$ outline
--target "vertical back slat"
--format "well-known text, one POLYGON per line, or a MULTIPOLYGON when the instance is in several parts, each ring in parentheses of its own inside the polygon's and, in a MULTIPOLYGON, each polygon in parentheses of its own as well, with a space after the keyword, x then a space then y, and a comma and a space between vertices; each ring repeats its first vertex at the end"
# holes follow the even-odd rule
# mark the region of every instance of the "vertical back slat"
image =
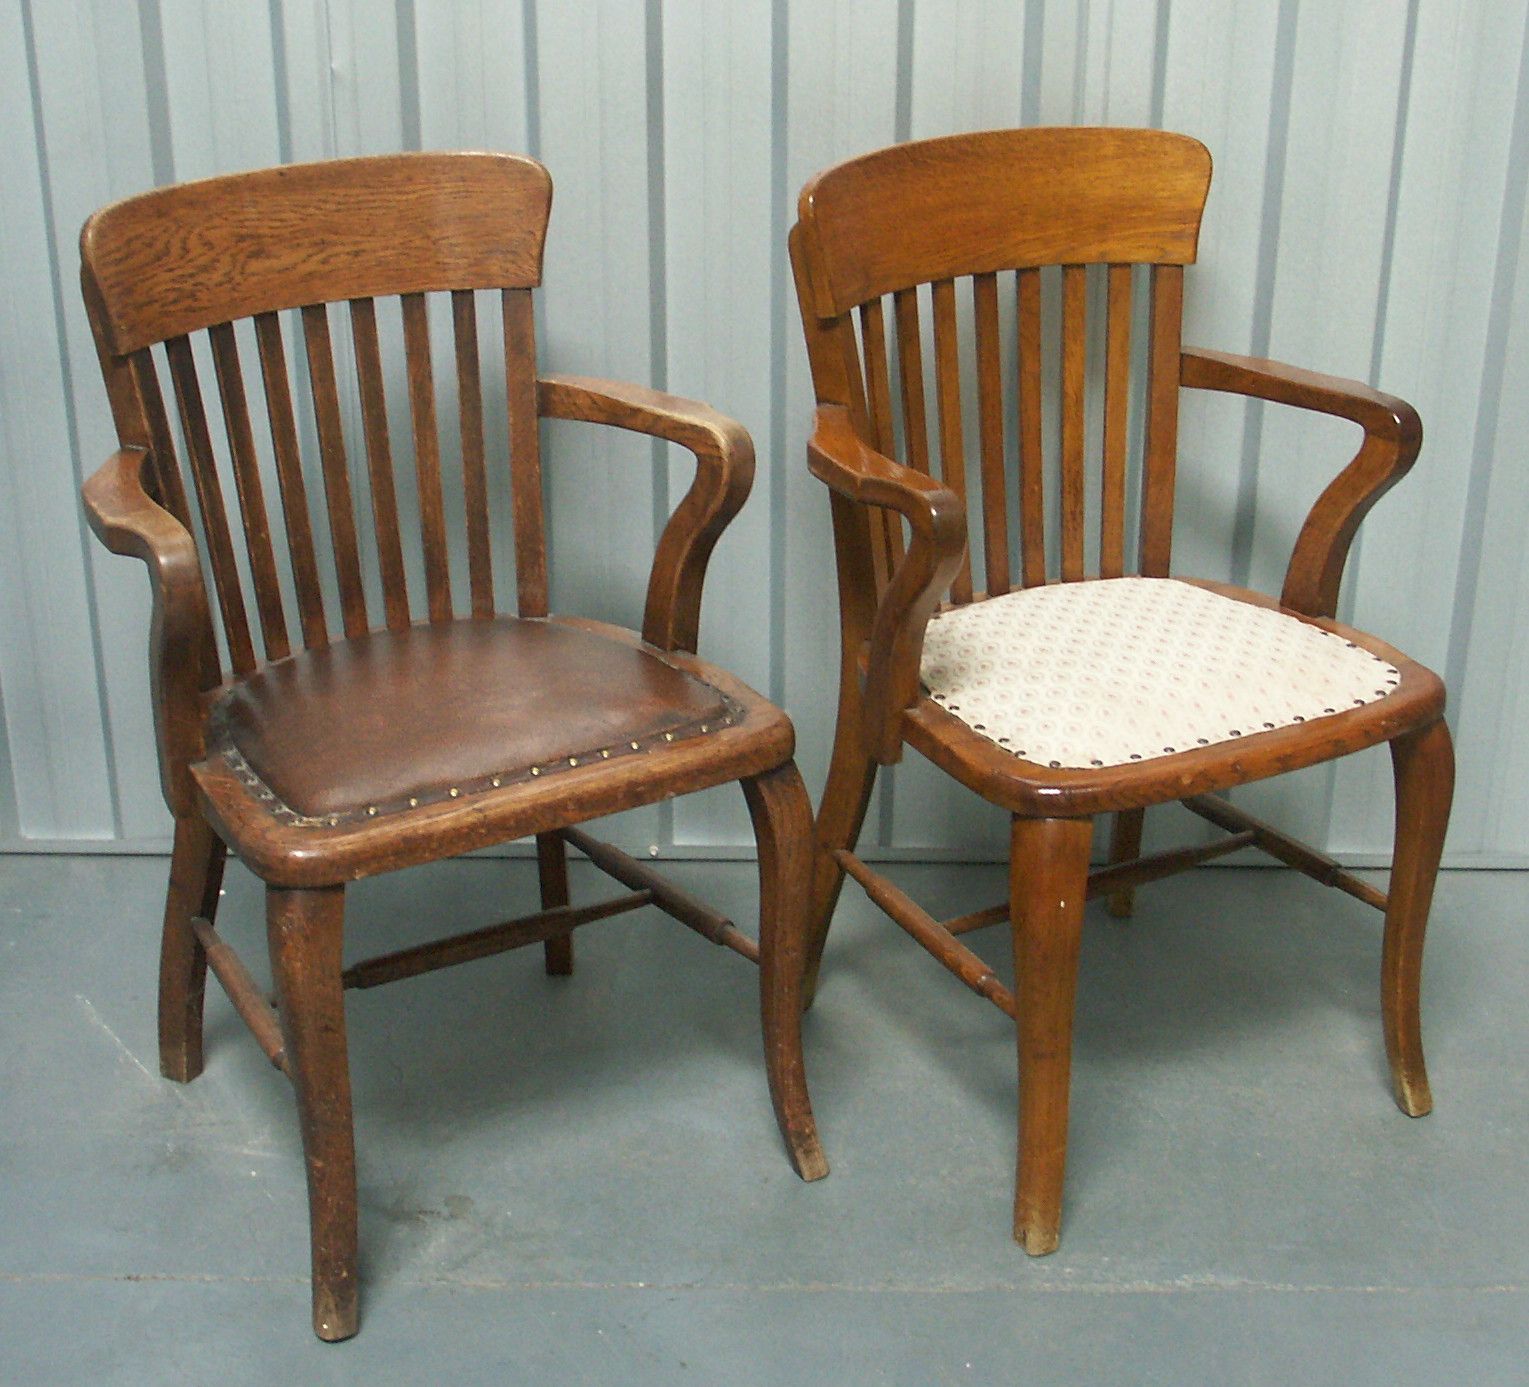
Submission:
POLYGON ((142 402, 149 435, 154 480, 158 491, 157 501, 187 528, 191 528, 190 508, 184 487, 158 377, 150 350, 146 348, 133 354, 129 362, 135 387, 142 402))
POLYGON ((457 374, 465 515, 467 533, 471 610, 474 617, 488 618, 494 611, 482 393, 474 292, 470 290, 453 291, 452 302, 457 374))
POLYGON ((1174 503, 1182 317, 1183 267, 1175 265, 1160 265, 1153 267, 1147 388, 1147 411, 1141 523, 1140 570, 1143 576, 1161 577, 1168 576, 1174 503))
MULTIPOLYGON (((860 307, 860 317, 866 384, 867 406, 873 444, 877 451, 888 457, 895 456, 895 438, 883 307, 881 299, 872 299, 860 307)), ((884 543, 889 563, 895 564, 903 557, 902 519, 892 510, 883 510, 873 515, 873 523, 879 521, 884 528, 884 543)))
POLYGON ((266 660, 285 659, 290 649, 261 478, 234 329, 229 322, 208 329, 217 385, 227 433, 266 660))
POLYGON ((371 298, 350 300, 351 335, 354 347, 368 469, 369 487, 386 621, 389 629, 400 630, 411 624, 387 413, 385 389, 374 302, 371 298))
POLYGON ((451 593, 428 321, 424 293, 402 294, 404 342, 413 431, 414 454, 429 615, 432 622, 450 621, 452 614, 451 593))
POLYGON ((1032 268, 1017 271, 1018 430, 1019 434, 1020 506, 1022 581, 1026 588, 1046 582, 1044 466, 1042 440, 1042 369, 1041 332, 1042 316, 1040 270, 1032 268))
MULTIPOLYGON (((965 465, 961 415, 959 351, 954 284, 951 279, 933 282, 932 291, 936 384, 942 481, 964 501, 966 495, 965 465)), ((972 595, 969 548, 952 584, 952 598, 959 603, 970 602, 972 595)))
POLYGON ((279 318, 275 313, 265 313, 254 318, 269 425, 304 644, 310 648, 322 647, 328 640, 306 492, 279 318))
POLYGON ((1131 265, 1110 265, 1107 278, 1107 326, 1102 480, 1101 486, 1100 577, 1121 577, 1124 571, 1124 533, 1133 274, 1131 265))
POLYGON ((974 275, 973 290, 976 348, 986 585, 990 597, 1009 592, 1010 580, 1003 428, 1003 390, 997 280, 996 273, 974 275))
POLYGON ((502 301, 513 514, 519 614, 525 617, 544 617, 548 611, 548 589, 536 385, 535 340, 530 291, 508 290, 502 292, 502 301))
POLYGON ((358 555, 354 514, 326 306, 313 303, 302 308, 303 330, 325 486, 325 497, 346 637, 353 637, 366 633, 368 621, 358 555))
POLYGON ((924 393, 924 383, 917 289, 911 288, 894 293, 894 314, 898 340, 899 376, 906 465, 925 474, 929 474, 928 437, 924 393))
POLYGON ((1084 489, 1085 381, 1087 337, 1087 295, 1086 266, 1071 263, 1063 267, 1061 440, 1061 576, 1064 581, 1078 581, 1084 577, 1085 512, 1084 489))
POLYGON ((881 299, 872 299, 859 308, 865 369, 868 408, 873 444, 876 450, 889 457, 894 455, 895 443, 890 392, 890 377, 886 344, 884 315, 881 299))
POLYGON ((234 673, 252 672, 256 663, 219 479, 190 342, 185 336, 169 339, 165 345, 204 532, 230 660, 234 673))

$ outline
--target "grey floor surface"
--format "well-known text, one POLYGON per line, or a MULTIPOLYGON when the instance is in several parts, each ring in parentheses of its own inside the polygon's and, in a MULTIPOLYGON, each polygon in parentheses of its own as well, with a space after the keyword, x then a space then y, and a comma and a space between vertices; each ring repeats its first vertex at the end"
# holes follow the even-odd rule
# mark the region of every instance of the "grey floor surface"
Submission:
MULTIPOLYGON (((1069 1180, 1062 1250, 1031 1261, 1010 1241, 1015 1069, 1011 1027, 848 892, 806 1036, 813 1097, 833 1174, 809 1187, 791 1175, 769 1113, 749 967, 650 911, 582 931, 575 978, 546 979, 534 949, 350 997, 360 1162, 364 1328, 348 1345, 321 1346, 309 1332, 304 1189, 291 1098, 214 987, 209 989, 207 1072, 187 1088, 160 1079, 154 1051, 155 924, 166 864, 157 859, 18 857, 0 868, 0 1383, 1032 1383, 1504 1383, 1529 1381, 1529 951, 1523 874, 1454 872, 1440 879, 1424 1008, 1436 1113, 1409 1122, 1387 1096, 1377 1005, 1378 916, 1287 872, 1212 868, 1147 889, 1129 925, 1090 908, 1080 989, 1069 1180)), ((468 860, 353 889, 351 949, 357 956, 526 909, 530 864, 468 860)), ((995 869, 918 867, 900 871, 910 891, 953 912, 997 898, 995 869)), ((258 886, 233 867, 221 924, 253 963, 264 964, 258 886)), ((677 863, 678 877, 752 923, 749 865, 677 863)), ((1007 976, 1007 940, 998 928, 971 938, 1007 976)))

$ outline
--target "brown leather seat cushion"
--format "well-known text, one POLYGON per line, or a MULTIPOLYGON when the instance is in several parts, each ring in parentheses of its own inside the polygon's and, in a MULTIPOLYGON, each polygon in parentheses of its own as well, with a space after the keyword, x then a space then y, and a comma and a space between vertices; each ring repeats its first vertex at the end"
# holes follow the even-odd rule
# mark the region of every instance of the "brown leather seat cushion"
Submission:
POLYGON ((417 626, 398 632, 377 632, 275 662, 233 686, 212 713, 214 743, 234 748, 264 785, 299 815, 383 813, 516 780, 555 771, 587 757, 618 756, 690 734, 730 718, 731 706, 720 692, 645 650, 556 622, 507 617, 417 626))

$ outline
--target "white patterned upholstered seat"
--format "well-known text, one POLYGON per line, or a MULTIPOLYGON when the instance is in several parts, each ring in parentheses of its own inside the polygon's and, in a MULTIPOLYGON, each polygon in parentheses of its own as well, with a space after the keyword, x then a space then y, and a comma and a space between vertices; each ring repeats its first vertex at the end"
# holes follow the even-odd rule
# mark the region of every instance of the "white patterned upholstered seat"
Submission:
POLYGON ((1352 643, 1305 621, 1178 580, 1131 577, 1059 584, 1026 589, 938 613, 928 624, 921 669, 924 685, 937 704, 1018 759, 1050 767, 1085 768, 1134 763, 1332 715, 1386 697, 1401 679, 1397 669, 1352 643))

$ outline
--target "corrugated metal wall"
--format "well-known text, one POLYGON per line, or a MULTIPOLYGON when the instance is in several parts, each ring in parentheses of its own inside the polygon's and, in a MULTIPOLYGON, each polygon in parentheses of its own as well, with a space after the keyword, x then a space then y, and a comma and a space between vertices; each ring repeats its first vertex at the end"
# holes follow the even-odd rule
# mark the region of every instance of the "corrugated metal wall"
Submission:
MULTIPOLYGON (((146 581, 137 567, 96 547, 78 517, 77 486, 113 443, 75 282, 77 227, 94 206, 150 185, 287 160, 409 148, 485 147, 529 151, 547 162, 557 184, 544 304, 544 359, 554 368, 628 377, 706 399, 748 424, 762 460, 755 496, 714 559, 701 648, 786 704, 800 727, 803 770, 816 791, 827 758, 836 656, 827 508, 801 457, 811 399, 782 249, 796 189, 816 168, 893 140, 1016 123, 1155 124, 1195 134, 1218 164, 1188 306, 1189 340, 1369 379, 1416 402, 1429 434, 1419 468, 1370 518, 1349 570, 1343 613, 1447 673, 1462 768, 1450 860, 1529 866, 1529 722, 1518 711, 1529 647, 1517 612, 1529 586, 1521 538, 1529 529, 1529 266, 1520 274, 1529 168, 1529 0, 899 0, 611 0, 0 0, 0 850, 64 844, 154 846, 164 839, 145 685, 146 581)), ((1348 428, 1219 399, 1187 397, 1176 567, 1275 588, 1304 509, 1351 450, 1348 428)), ((684 470, 647 446, 558 428, 551 476, 559 605, 635 615, 655 527, 684 470)), ((1248 791, 1248 801, 1359 861, 1388 849, 1388 759, 1374 753, 1248 791)), ((890 778, 872 819, 883 846, 915 854, 996 855, 1002 819, 911 762, 890 778)), ((749 841, 737 796, 710 796, 629 818, 620 835, 682 850, 749 841)))

